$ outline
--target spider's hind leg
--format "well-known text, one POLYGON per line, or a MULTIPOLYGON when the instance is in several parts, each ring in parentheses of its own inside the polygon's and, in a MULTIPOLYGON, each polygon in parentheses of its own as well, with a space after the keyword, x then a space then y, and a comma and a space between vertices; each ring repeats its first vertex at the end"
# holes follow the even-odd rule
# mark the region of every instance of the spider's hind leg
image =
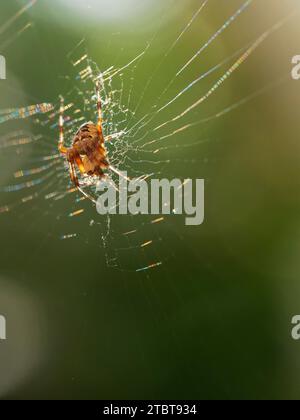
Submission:
POLYGON ((75 166, 74 163, 69 162, 70 177, 72 181, 77 189, 83 196, 91 201, 95 204, 96 204, 96 200, 90 194, 86 193, 80 185, 79 182, 76 172, 75 166))
POLYGON ((96 82, 96 86, 97 104, 97 113, 98 117, 97 126, 98 132, 100 139, 101 144, 105 143, 104 142, 103 130, 102 126, 103 122, 102 105, 100 93, 100 83, 98 79, 96 82))

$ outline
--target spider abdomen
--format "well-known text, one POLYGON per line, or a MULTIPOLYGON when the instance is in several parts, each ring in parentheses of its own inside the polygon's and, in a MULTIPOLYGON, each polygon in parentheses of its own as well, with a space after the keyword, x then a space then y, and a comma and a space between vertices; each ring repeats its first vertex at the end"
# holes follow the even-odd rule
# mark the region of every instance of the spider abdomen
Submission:
POLYGON ((73 143, 71 150, 75 155, 79 155, 82 161, 85 173, 89 175, 94 175, 103 176, 103 170, 107 169, 109 165, 106 156, 107 155, 103 139, 101 139, 96 125, 92 123, 88 123, 81 126, 74 138, 73 143))

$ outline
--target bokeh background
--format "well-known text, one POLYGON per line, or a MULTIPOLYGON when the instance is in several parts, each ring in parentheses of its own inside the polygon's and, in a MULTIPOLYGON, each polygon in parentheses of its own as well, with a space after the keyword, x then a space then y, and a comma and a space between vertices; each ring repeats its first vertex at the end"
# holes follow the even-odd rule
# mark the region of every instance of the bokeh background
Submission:
MULTIPOLYGON (((100 241, 96 234, 87 232, 88 242, 58 240, 64 228, 41 199, 34 204, 35 212, 29 207, 1 216, 0 289, 0 314, 6 315, 8 340, 0 342, 0 398, 135 399, 191 399, 300 398, 300 343, 291 340, 291 317, 300 313, 300 224, 299 129, 300 83, 291 79, 291 58, 300 52, 299 13, 268 39, 216 94, 192 115, 193 122, 215 113, 260 89, 269 86, 264 93, 209 124, 197 126, 174 140, 177 144, 204 138, 208 140, 194 149, 177 149, 170 173, 206 179, 206 218, 203 226, 187 228, 176 218, 161 228, 163 241, 158 252, 163 258, 168 255, 162 267, 145 275, 112 270, 106 267, 100 241)), ((4 0, 1 4, 0 28, 10 22, 9 28, 1 33, 0 51, 7 59, 7 80, 0 82, 0 109, 56 100, 63 87, 62 75, 69 73, 68 54, 83 37, 94 60, 105 69, 113 63, 127 63, 154 40, 135 78, 137 97, 167 51, 200 5, 197 0, 88 0, 39 0, 15 21, 9 21, 28 1, 4 0), (29 21, 32 27, 19 32, 29 21)), ((297 0, 256 0, 205 52, 172 88, 174 94, 199 74, 254 39, 299 6, 297 0)), ((224 22, 242 4, 242 0, 212 0, 157 71, 149 94, 142 105, 145 113, 174 74, 224 22)), ((1 156, 0 185, 8 183, 14 170, 30 158, 30 148, 28 154, 1 156)), ((174 115, 209 89, 216 79, 214 74, 172 107, 174 115)), ((31 129, 31 120, 1 124, 1 136, 19 127, 31 129)), ((59 213, 69 213, 69 202, 60 202, 59 213)), ((89 224, 82 218, 81 229, 89 224)))

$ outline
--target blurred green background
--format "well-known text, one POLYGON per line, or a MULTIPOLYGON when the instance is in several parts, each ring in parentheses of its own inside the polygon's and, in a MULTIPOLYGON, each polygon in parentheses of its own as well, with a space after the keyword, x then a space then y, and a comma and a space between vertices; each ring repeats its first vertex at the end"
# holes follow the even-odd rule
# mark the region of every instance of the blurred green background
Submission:
MULTIPOLYGON (((300 343, 291 340, 291 317, 300 313, 300 258, 299 129, 300 83, 291 79, 291 58, 300 52, 299 13, 268 39, 255 53, 188 121, 196 121, 216 113, 259 89, 274 83, 266 92, 211 123, 197 126, 174 139, 179 144, 204 138, 209 140, 193 149, 178 149, 172 152, 170 173, 206 179, 206 221, 201 227, 188 228, 177 218, 161 227, 163 241, 158 252, 166 261, 162 267, 145 275, 110 270, 106 267, 98 233, 88 228, 88 219, 79 219, 80 228, 87 230, 88 242, 58 240, 65 227, 39 198, 35 204, 36 213, 29 207, 1 216, 0 291, 0 313, 7 317, 7 341, 0 342, 0 398, 193 399, 300 398, 300 343)), ((135 94, 137 98, 156 69, 152 85, 143 102, 141 112, 147 112, 173 75, 242 4, 242 0, 212 0, 162 64, 164 54, 199 7, 198 0, 125 0, 97 1, 38 0, 34 6, 12 23, 8 30, 1 34, 0 51, 7 59, 7 80, 0 82, 0 109, 55 100, 64 87, 61 76, 69 72, 68 54, 84 36, 91 56, 102 68, 125 64, 152 43, 136 75, 135 94), (33 26, 20 35, 16 35, 30 21, 33 26)), ((266 0, 254 2, 203 54, 171 88, 170 98, 201 73, 250 42, 297 7, 298 0, 266 0)), ((206 92, 218 77, 215 73, 194 88, 165 115, 175 115, 206 92)), ((3 155, 0 160, 1 185, 5 185, 16 168, 30 159, 30 150, 26 156, 3 155)), ((1 0, 0 28, 28 2, 1 0)), ((31 127, 30 120, 1 124, 1 136, 19 127, 31 127)), ((59 213, 69 213, 71 201, 59 203, 59 213)))

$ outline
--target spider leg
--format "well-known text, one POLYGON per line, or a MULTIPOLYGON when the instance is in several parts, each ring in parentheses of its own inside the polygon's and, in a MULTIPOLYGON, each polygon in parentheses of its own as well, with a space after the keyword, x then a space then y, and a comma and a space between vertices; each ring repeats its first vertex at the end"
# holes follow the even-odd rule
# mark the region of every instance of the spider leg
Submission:
POLYGON ((125 179, 126 181, 130 182, 130 178, 127 177, 121 172, 111 165, 110 164, 109 169, 116 174, 121 178, 125 179))
POLYGON ((81 194, 86 198, 93 202, 95 205, 97 202, 92 196, 87 193, 78 185, 76 187, 81 194))
POLYGON ((109 142, 113 140, 114 138, 114 136, 112 135, 108 135, 110 136, 106 136, 104 140, 106 141, 104 142, 109 142))
POLYGON ((108 166, 108 162, 106 154, 106 150, 104 146, 105 145, 98 144, 97 146, 97 150, 99 154, 100 160, 99 162, 98 162, 102 170, 103 169, 107 169, 108 166))
POLYGON ((71 180, 77 188, 79 185, 79 183, 78 178, 76 174, 75 165, 74 167, 74 162, 69 162, 69 171, 71 180))
POLYGON ((59 138, 59 143, 58 148, 61 153, 65 154, 67 153, 67 149, 64 145, 64 104, 64 100, 62 96, 61 98, 60 108, 59 123, 59 133, 60 131, 59 138))
MULTIPOLYGON (((75 167, 74 162, 69 162, 70 177, 72 181, 77 189, 83 196, 91 201, 95 204, 96 204, 96 200, 89 194, 87 193, 80 187, 75 167)), ((80 157, 79 157, 81 162, 82 162, 80 157)))
POLYGON ((75 159, 76 161, 76 163, 79 169, 81 174, 84 174, 85 172, 85 170, 83 162, 80 156, 81 155, 77 155, 75 159))
POLYGON ((102 105, 100 93, 100 84, 98 79, 96 82, 97 106, 97 110, 98 116, 97 127, 100 140, 101 145, 102 144, 104 143, 104 139, 102 126, 103 120, 102 109, 102 105))

